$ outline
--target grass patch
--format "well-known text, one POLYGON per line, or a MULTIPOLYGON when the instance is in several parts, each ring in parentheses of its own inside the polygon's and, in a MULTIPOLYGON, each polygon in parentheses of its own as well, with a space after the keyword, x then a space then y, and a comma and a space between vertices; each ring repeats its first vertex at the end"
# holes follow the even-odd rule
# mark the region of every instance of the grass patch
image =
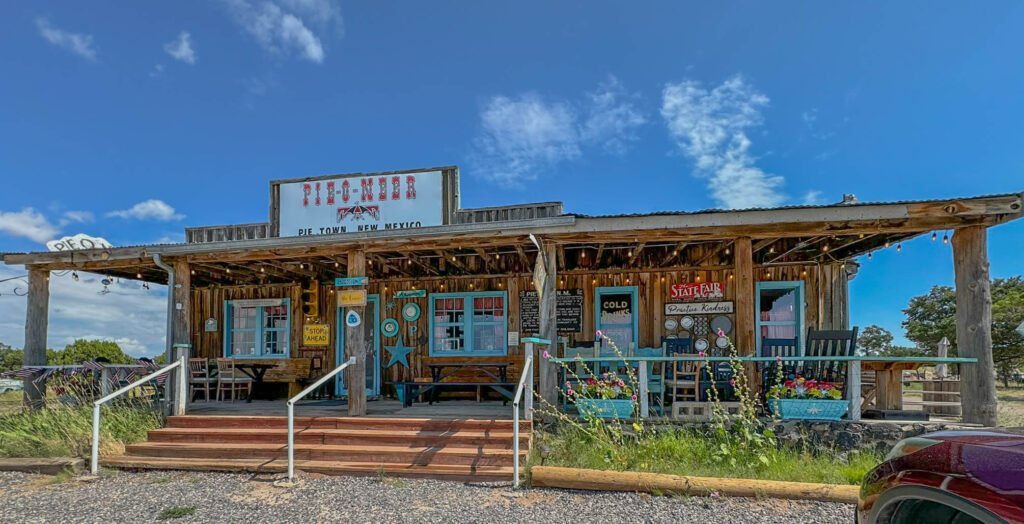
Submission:
MULTIPOLYGON (((542 434, 538 442, 552 449, 544 461, 544 465, 592 469, 645 472, 723 478, 739 478, 836 484, 859 484, 866 474, 881 461, 882 457, 870 452, 850 453, 847 459, 840 459, 837 454, 816 454, 785 449, 769 450, 769 464, 764 464, 755 457, 738 457, 734 464, 729 461, 717 460, 715 451, 720 444, 716 439, 698 434, 691 430, 649 433, 638 440, 611 447, 572 427, 563 427, 553 434, 542 434)), ((528 463, 537 466, 540 462, 538 446, 535 446, 528 463)))
POLYGON ((196 511, 196 507, 169 507, 162 510, 157 516, 157 520, 168 520, 180 518, 193 515, 196 511))
MULTIPOLYGON (((20 457, 88 456, 91 446, 93 409, 91 401, 79 396, 57 398, 48 395, 46 408, 38 410, 19 409, 0 414, 0 456, 20 457)), ((147 436, 148 431, 162 426, 165 420, 158 406, 146 398, 137 397, 115 401, 103 407, 100 422, 100 455, 121 454, 125 445, 144 440, 147 436)))
POLYGON ((1005 427, 1024 427, 1024 388, 1007 388, 997 387, 997 394, 998 406, 997 410, 999 425, 1005 427))

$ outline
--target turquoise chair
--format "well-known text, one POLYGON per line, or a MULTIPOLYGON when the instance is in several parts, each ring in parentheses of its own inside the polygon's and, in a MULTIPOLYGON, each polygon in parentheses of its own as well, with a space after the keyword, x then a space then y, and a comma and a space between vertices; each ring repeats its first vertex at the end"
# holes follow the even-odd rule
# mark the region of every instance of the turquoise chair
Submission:
MULTIPOLYGON (((662 416, 665 414, 664 403, 664 399, 666 390, 665 377, 665 362, 645 361, 648 379, 648 393, 651 401, 650 406, 662 416)), ((666 354, 666 346, 664 343, 661 347, 641 348, 632 349, 629 356, 636 357, 664 357, 666 354)))

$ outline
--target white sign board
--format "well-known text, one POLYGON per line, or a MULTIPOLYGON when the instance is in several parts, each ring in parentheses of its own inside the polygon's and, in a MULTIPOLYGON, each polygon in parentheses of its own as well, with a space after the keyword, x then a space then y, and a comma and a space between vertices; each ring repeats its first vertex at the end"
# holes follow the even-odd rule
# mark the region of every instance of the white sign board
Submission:
POLYGON ((694 315, 717 314, 728 314, 734 312, 734 304, 732 301, 708 302, 686 303, 665 303, 665 315, 694 315))
POLYGON ((104 249, 113 247, 109 242, 100 237, 93 237, 82 233, 72 236, 67 236, 60 239, 46 242, 47 249, 52 252, 81 250, 94 249, 104 249))
POLYGON ((440 171, 380 175, 352 176, 301 182, 281 183, 279 195, 279 236, 299 236, 335 234, 357 232, 410 229, 442 225, 443 215, 443 196, 442 175, 440 171))

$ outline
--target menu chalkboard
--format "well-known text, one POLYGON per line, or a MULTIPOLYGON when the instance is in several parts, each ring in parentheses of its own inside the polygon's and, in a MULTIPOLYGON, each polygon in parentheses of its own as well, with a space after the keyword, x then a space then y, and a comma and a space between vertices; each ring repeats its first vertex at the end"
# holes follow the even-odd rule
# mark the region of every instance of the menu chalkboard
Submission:
MULTIPOLYGON (((556 291, 556 305, 557 333, 576 333, 582 331, 583 315, 583 302, 584 298, 582 289, 564 289, 556 291)), ((539 321, 539 300, 536 291, 520 291, 519 296, 520 331, 526 333, 538 333, 540 328, 539 321)))

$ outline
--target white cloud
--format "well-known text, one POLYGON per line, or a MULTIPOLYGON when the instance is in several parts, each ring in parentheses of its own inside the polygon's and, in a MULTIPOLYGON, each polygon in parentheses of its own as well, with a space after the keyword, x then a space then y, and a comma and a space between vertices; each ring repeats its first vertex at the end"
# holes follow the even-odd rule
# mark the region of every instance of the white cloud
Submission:
POLYGON ((616 77, 609 75, 606 81, 601 83, 597 90, 587 94, 589 105, 589 114, 580 127, 581 139, 585 142, 592 143, 611 153, 620 155, 625 153, 629 143, 637 140, 636 129, 646 123, 646 118, 633 102, 636 96, 628 93, 616 77))
POLYGON ((169 42, 164 45, 164 50, 172 57, 177 60, 190 64, 194 64, 197 59, 190 33, 186 31, 181 31, 176 40, 169 42))
MULTIPOLYGON (((77 338, 112 340, 118 343, 125 352, 134 356, 155 356, 163 352, 165 342, 166 318, 166 287, 150 284, 151 290, 143 289, 137 281, 120 280, 109 286, 110 294, 98 294, 103 288, 98 275, 80 272, 80 281, 73 281, 69 273, 51 273, 48 348, 60 349, 77 338)), ((6 296, 14 290, 8 287, 0 304, 0 341, 16 347, 23 347, 26 297, 6 296)), ((0 279, 25 273, 21 267, 0 266, 0 279)), ((23 292, 26 285, 19 281, 23 292)))
POLYGON ((153 78, 161 76, 164 72, 165 66, 161 64, 156 64, 153 70, 149 74, 150 77, 153 78))
POLYGON ((151 199, 138 203, 126 210, 120 210, 107 213, 107 217, 118 217, 127 219, 132 218, 143 220, 150 219, 162 221, 181 220, 185 215, 177 214, 174 208, 162 201, 157 199, 151 199))
POLYGON ((340 28, 341 20, 340 10, 332 0, 282 0, 279 4, 272 1, 264 1, 258 4, 247 0, 225 0, 232 15, 238 24, 257 40, 267 51, 278 54, 287 54, 295 51, 303 58, 316 63, 322 63, 325 57, 325 49, 320 39, 307 24, 307 20, 318 30, 326 30, 329 25, 335 24, 340 28))
POLYGON ((34 241, 42 243, 54 239, 60 231, 58 227, 50 223, 44 215, 29 207, 17 212, 0 212, 0 230, 10 235, 27 238, 34 241))
POLYGON ((806 192, 803 197, 803 205, 818 205, 823 204, 822 191, 813 189, 806 192))
POLYGON ((89 60, 95 60, 98 52, 93 43, 93 37, 90 35, 70 32, 55 28, 44 18, 37 18, 35 22, 41 36, 46 40, 52 44, 70 51, 89 60))
POLYGON ((71 210, 64 212, 62 217, 58 222, 61 228, 72 223, 85 223, 92 222, 95 218, 93 212, 85 211, 71 210))
POLYGON ((688 80, 674 84, 667 84, 664 89, 661 112, 670 133, 681 152, 693 160, 696 176, 706 179, 713 199, 720 205, 727 208, 740 208, 774 206, 780 204, 786 197, 779 191, 784 178, 764 172, 754 164, 756 159, 750 151, 751 142, 745 131, 762 124, 761 108, 769 103, 768 97, 758 92, 738 75, 711 89, 704 88, 699 82, 688 80))
POLYGON ((574 103, 564 100, 546 100, 536 93, 527 93, 512 97, 501 95, 492 97, 482 110, 480 132, 474 143, 472 162, 480 175, 507 187, 520 187, 523 182, 537 179, 542 173, 553 168, 561 162, 579 158, 585 148, 596 147, 614 154, 622 154, 636 138, 636 129, 647 121, 632 102, 636 97, 628 93, 613 75, 594 91, 586 94, 585 101, 574 103))

